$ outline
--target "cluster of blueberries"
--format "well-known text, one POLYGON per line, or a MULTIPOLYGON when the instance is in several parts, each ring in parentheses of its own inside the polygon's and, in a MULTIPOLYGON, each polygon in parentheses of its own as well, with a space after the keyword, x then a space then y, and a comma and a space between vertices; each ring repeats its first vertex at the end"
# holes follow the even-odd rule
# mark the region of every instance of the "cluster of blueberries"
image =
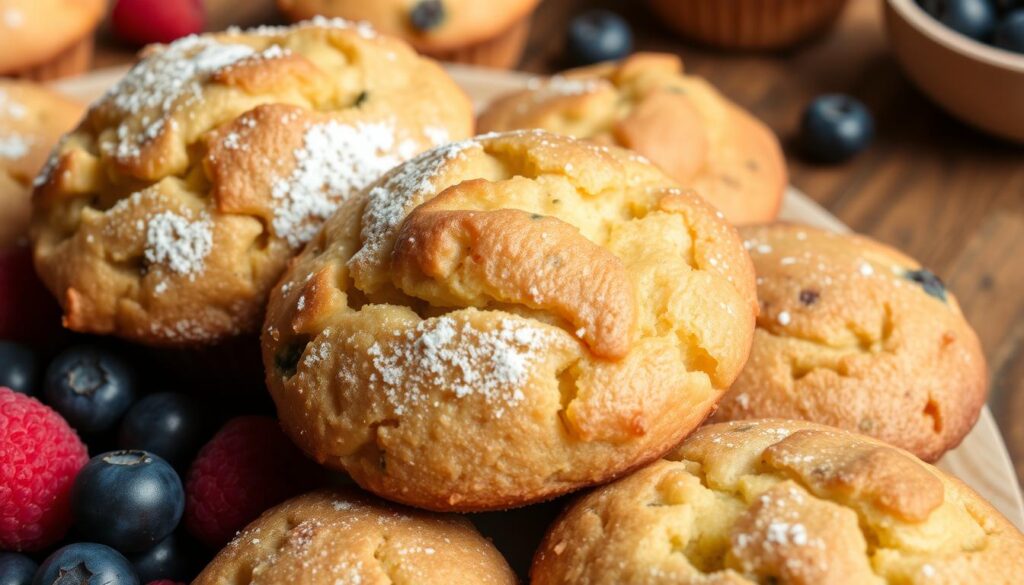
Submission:
POLYGON ((973 39, 1016 53, 1024 53, 1024 0, 918 0, 918 4, 927 12, 946 26, 973 39))
POLYGON ((45 557, 33 557, 11 552, 0 552, 0 585, 43 585, 91 583, 110 585, 136 585, 158 580, 189 580, 202 560, 202 550, 178 527, 185 509, 185 492, 178 470, 185 469, 208 436, 209 418, 197 401, 188 395, 164 391, 140 397, 137 373, 119 353, 97 345, 78 345, 62 350, 43 368, 36 350, 18 343, 0 340, 0 386, 37 397, 64 417, 91 449, 115 449, 93 456, 77 475, 71 492, 73 527, 65 545, 45 557))

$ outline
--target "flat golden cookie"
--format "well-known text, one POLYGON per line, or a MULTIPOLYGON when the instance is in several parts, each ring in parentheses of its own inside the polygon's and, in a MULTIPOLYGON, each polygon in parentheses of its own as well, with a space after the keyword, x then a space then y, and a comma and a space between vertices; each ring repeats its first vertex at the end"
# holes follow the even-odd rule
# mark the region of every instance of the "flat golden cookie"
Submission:
POLYGON ((187 38, 150 50, 147 57, 93 107, 82 124, 56 152, 36 194, 33 234, 37 269, 64 309, 66 326, 77 331, 112 334, 149 345, 189 347, 256 332, 269 288, 279 277, 287 261, 346 197, 422 150, 472 133, 471 104, 438 65, 419 57, 400 40, 379 36, 366 26, 320 19, 292 27, 266 28, 187 38))
POLYGON ((985 400, 987 380, 985 361, 978 339, 960 312, 956 299, 933 274, 905 255, 864 237, 834 234, 799 225, 780 224, 740 229, 756 267, 761 308, 750 358, 743 372, 719 405, 715 421, 770 417, 803 419, 865 433, 912 452, 931 462, 959 443, 975 423, 985 400))
POLYGON ((379 503, 351 492, 323 490, 297 497, 266 512, 252 523, 224 548, 191 585, 389 585, 393 584, 452 585, 514 585, 517 579, 500 553, 463 518, 426 513, 379 503))
POLYGON ((73 127, 83 112, 83 106, 39 85, 29 82, 0 79, 0 248, 6 248, 27 237, 31 208, 30 197, 33 180, 62 134, 73 127))
POLYGON ((777 215, 787 182, 785 161, 777 139, 768 127, 722 95, 702 78, 684 74, 680 58, 670 54, 640 53, 621 61, 572 70, 495 101, 479 118, 479 131, 539 128, 633 149, 657 164, 685 186, 693 189, 722 211, 732 223, 743 224, 771 221, 777 215))
POLYGON ((615 477, 669 450, 701 422, 746 361, 756 306, 752 267, 734 229, 701 199, 678 189, 670 178, 626 151, 538 131, 484 137, 435 149, 405 164, 344 205, 291 266, 271 295, 262 341, 268 385, 287 433, 310 455, 327 466, 347 471, 358 484, 387 498, 432 510, 482 510, 522 505, 615 477))
POLYGON ((1024 572, 1024 535, 968 487, 908 453, 864 436, 800 421, 764 420, 715 424, 700 429, 669 457, 577 501, 550 530, 535 558, 531 573, 533 585, 611 584, 734 585, 911 585, 1016 584, 1024 572))

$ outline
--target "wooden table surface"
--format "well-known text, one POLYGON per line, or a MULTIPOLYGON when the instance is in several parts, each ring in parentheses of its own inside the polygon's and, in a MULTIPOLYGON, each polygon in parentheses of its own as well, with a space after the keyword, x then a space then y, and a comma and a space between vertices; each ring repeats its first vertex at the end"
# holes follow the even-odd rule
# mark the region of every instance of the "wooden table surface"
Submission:
MULTIPOLYGON (((565 66, 561 59, 566 24, 573 15, 592 5, 612 8, 629 19, 637 36, 637 49, 675 52, 683 57, 688 71, 704 76, 775 129, 785 144, 792 182, 852 228, 904 250, 947 280, 981 339, 989 365, 991 385, 990 404, 1005 438, 1019 476, 1024 482, 1024 424, 1016 422, 1024 415, 1024 149, 985 136, 948 117, 912 86, 887 50, 879 0, 852 0, 835 30, 809 45, 781 54, 734 54, 701 49, 674 38, 646 11, 642 0, 544 0, 534 16, 531 38, 521 68, 530 72, 551 73, 565 66), (802 108, 812 97, 825 92, 844 92, 862 99, 875 115, 877 136, 871 148, 848 164, 828 167, 805 163, 792 145, 802 108)), ((95 62, 98 67, 130 61, 131 52, 102 42, 95 62)), ((259 10, 250 8, 250 19, 260 19, 259 10)))

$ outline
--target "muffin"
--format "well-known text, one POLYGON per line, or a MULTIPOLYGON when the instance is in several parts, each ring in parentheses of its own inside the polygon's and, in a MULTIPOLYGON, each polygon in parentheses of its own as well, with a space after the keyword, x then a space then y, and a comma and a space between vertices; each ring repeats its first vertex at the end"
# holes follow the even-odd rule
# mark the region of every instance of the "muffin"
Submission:
POLYGON ((397 168, 358 196, 349 199, 294 261, 271 295, 262 341, 267 382, 285 430, 310 456, 329 467, 344 470, 361 486, 386 498, 428 509, 469 511, 515 507, 612 478, 666 453, 701 422, 738 373, 747 356, 756 307, 752 267, 735 231, 703 200, 678 188, 670 178, 629 152, 539 131, 523 131, 483 137, 434 149, 397 168))
POLYGON ((870 438, 827 427, 799 421, 765 420, 717 424, 702 428, 670 456, 618 482, 599 489, 576 502, 551 529, 536 556, 531 572, 533 585, 590 583, 816 585, 1016 583, 1024 568, 1024 536, 970 488, 906 452, 870 438))
POLYGON ((48 154, 63 133, 71 129, 81 117, 83 106, 41 86, 29 82, 0 79, 0 249, 26 242, 31 211, 30 197, 33 179, 44 163, 48 154))
POLYGON ((632 149, 654 162, 686 187, 692 188, 723 212, 733 224, 768 222, 777 215, 787 182, 786 163, 777 139, 769 128, 722 95, 702 78, 685 75, 679 58, 670 54, 638 53, 622 61, 567 71, 546 81, 534 81, 529 88, 498 99, 479 116, 480 131, 497 131, 521 128, 539 128, 632 149))
POLYGON ((500 2, 476 0, 277 0, 280 8, 289 19, 296 21, 319 15, 369 22, 382 32, 401 37, 422 53, 438 59, 497 68, 512 68, 520 61, 528 37, 530 15, 540 0, 507 0, 500 2))
POLYGON ((985 400, 987 380, 985 361, 977 337, 964 318, 956 300, 936 276, 905 255, 865 237, 834 234, 802 225, 749 226, 740 230, 755 265, 761 307, 750 357, 743 371, 719 405, 714 421, 770 417, 803 419, 868 434, 932 462, 959 443, 975 423, 985 400))
POLYGON ((401 40, 377 35, 368 26, 321 19, 291 27, 273 27, 184 38, 169 45, 156 47, 91 109, 80 126, 56 150, 36 187, 32 233, 37 270, 63 307, 66 326, 77 331, 114 335, 156 347, 191 347, 218 343, 258 331, 268 291, 288 262, 340 202, 399 163, 432 146, 472 134, 471 102, 437 64, 421 58, 401 40))
POLYGON ((38 80, 45 80, 82 73, 88 69, 93 54, 93 34, 103 16, 106 6, 105 0, 0 0, 0 76, 17 77, 38 80))
POLYGON ((728 49, 782 49, 811 38, 827 30, 837 19, 847 0, 648 0, 649 6, 664 23, 683 37, 708 45, 728 49))
POLYGON ((463 518, 426 513, 379 503, 353 492, 324 490, 297 497, 264 513, 224 548, 191 585, 278 585, 285 583, 300 585, 382 585, 394 583, 453 585, 515 585, 516 578, 500 553, 463 518))

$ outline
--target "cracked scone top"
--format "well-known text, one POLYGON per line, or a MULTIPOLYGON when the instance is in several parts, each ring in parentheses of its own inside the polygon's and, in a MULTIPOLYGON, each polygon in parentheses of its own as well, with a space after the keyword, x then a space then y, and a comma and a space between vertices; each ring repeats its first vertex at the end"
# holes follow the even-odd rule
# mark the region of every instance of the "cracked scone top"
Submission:
POLYGON ((63 306, 66 325, 74 330, 117 335, 151 345, 191 347, 257 331, 268 291, 290 258, 344 199, 402 161, 430 147, 471 134, 472 112, 468 99, 437 64, 421 58, 400 40, 376 35, 369 27, 338 20, 316 20, 290 27, 266 28, 187 38, 148 50, 148 55, 92 107, 83 123, 56 150, 36 189, 33 231, 37 269, 63 306))
POLYGON ((0 248, 8 247, 27 237, 31 208, 30 202, 33 179, 45 162, 48 154, 63 133, 71 129, 81 116, 84 106, 32 82, 0 79, 0 248))
POLYGON ((861 236, 839 235, 800 225, 777 225, 740 228, 758 274, 758 291, 761 307, 750 357, 742 373, 720 403, 714 421, 771 417, 803 419, 861 432, 895 445, 931 462, 958 444, 973 426, 985 401, 987 379, 985 362, 978 339, 963 316, 955 298, 935 276, 898 251, 861 236))
POLYGON ((660 166, 684 186, 691 188, 721 210, 734 225, 771 221, 778 212, 787 182, 785 160, 777 139, 768 127, 718 92, 704 79, 683 73, 682 62, 674 54, 638 53, 620 62, 611 62, 568 71, 547 80, 536 80, 526 89, 495 100, 478 118, 480 132, 528 128, 539 128, 633 149, 660 166))
POLYGON ((752 267, 735 231, 702 199, 681 190, 660 171, 628 152, 536 130, 481 137, 435 149, 397 168, 359 196, 348 200, 295 260, 271 296, 262 341, 267 380, 285 430, 306 452, 327 466, 346 470, 360 485, 387 498, 430 509, 477 510, 521 505, 614 477, 669 450, 701 422, 746 360, 756 307, 752 267))
POLYGON ((1024 569, 1024 535, 968 487, 906 452, 870 438, 827 427, 799 421, 763 420, 726 422, 701 428, 670 456, 622 480, 599 489, 574 503, 550 530, 535 557, 531 573, 533 585, 559 584, 790 585, 959 585, 968 583, 1017 584, 1024 569))
POLYGON ((388 505, 351 492, 323 490, 297 497, 266 512, 246 528, 224 548, 192 583, 198 585, 386 585, 401 583, 431 585, 514 585, 517 579, 496 548, 464 518, 427 513, 388 505))

